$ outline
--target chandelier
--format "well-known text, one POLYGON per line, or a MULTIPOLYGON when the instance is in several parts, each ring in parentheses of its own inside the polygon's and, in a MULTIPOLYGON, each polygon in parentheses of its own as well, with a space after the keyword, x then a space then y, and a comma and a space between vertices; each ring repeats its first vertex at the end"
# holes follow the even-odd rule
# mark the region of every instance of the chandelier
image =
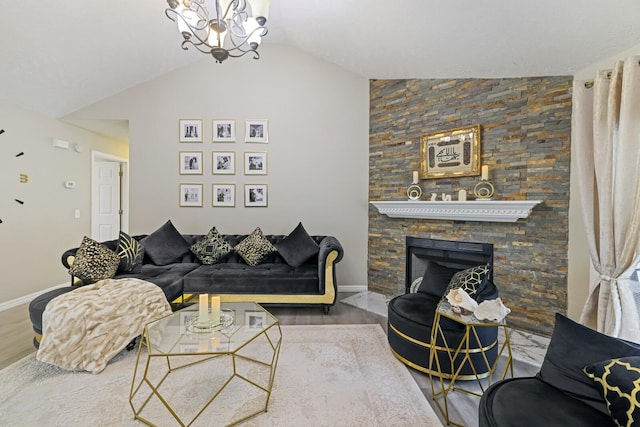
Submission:
POLYGON ((181 46, 186 51, 191 45, 203 53, 210 54, 215 58, 216 62, 221 63, 229 57, 240 57, 252 52, 254 59, 259 59, 260 55, 257 50, 263 37, 268 33, 265 24, 267 20, 271 0, 167 0, 169 7, 165 11, 166 16, 176 23, 183 38, 181 46))

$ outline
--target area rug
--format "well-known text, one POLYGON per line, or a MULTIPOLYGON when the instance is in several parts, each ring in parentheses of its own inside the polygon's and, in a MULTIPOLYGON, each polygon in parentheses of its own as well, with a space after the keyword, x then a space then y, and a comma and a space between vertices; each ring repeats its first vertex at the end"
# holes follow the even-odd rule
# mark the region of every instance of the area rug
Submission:
MULTIPOLYGON (((268 411, 244 422, 240 426, 417 426, 426 427, 442 425, 404 365, 391 355, 383 329, 378 325, 324 325, 320 326, 282 326, 283 342, 268 411)), ((134 420, 129 395, 137 352, 123 351, 114 358, 101 373, 68 372, 54 366, 38 362, 32 354, 0 371, 0 425, 23 426, 138 426, 143 424, 134 420)), ((174 377, 179 383, 172 398, 179 397, 176 412, 197 408, 215 379, 208 379, 220 369, 196 365, 196 369, 189 368, 174 377)), ((239 387, 216 401, 217 407, 210 408, 194 421, 194 426, 219 426, 238 416, 238 411, 249 410, 260 404, 249 392, 239 387), (241 402, 240 409, 229 409, 226 405, 241 402)), ((158 425, 165 426, 179 425, 170 415, 162 415, 163 405, 149 402, 150 411, 161 415, 158 425)))

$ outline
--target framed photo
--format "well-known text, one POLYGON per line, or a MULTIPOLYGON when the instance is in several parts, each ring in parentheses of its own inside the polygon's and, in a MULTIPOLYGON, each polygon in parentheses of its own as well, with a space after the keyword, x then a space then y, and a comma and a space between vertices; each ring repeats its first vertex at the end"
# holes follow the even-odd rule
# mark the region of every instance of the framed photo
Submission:
POLYGON ((203 207, 203 184, 180 184, 179 189, 179 193, 180 199, 179 206, 184 207, 203 207))
POLYGON ((245 324, 248 330, 262 330, 266 326, 267 320, 266 313, 261 311, 245 311, 245 324))
POLYGON ((442 178, 479 175, 481 173, 480 166, 481 145, 480 140, 480 126, 476 125, 442 132, 433 133, 422 136, 420 149, 421 157, 420 166, 421 178, 442 178))
POLYGON ((267 175, 267 152, 245 152, 244 169, 244 175, 267 175))
POLYGON ((268 120, 246 120, 245 125, 245 142, 258 143, 268 143, 268 120))
POLYGON ((212 207, 235 207, 235 184, 212 184, 212 207))
POLYGON ((267 207, 267 184, 245 184, 245 207, 267 207))
POLYGON ((212 160, 213 164, 212 169, 212 174, 224 174, 231 175, 235 174, 235 152, 212 152, 212 160))
POLYGON ((235 120, 215 119, 213 121, 213 142, 235 142, 236 140, 235 120))
POLYGON ((180 119, 179 122, 179 128, 180 142, 203 142, 202 133, 202 119, 180 119))
POLYGON ((202 157, 203 153, 194 151, 179 152, 179 173, 182 175, 199 175, 203 174, 203 166, 202 157))

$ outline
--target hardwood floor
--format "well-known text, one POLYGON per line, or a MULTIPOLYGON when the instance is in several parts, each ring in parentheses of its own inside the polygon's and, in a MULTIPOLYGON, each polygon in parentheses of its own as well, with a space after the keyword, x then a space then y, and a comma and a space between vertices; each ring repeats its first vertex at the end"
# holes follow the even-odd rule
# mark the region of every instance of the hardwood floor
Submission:
MULTIPOLYGON (((322 309, 318 308, 294 307, 282 307, 272 306, 268 310, 277 317, 283 325, 319 325, 342 324, 379 324, 387 332, 387 322, 385 317, 339 302, 331 310, 330 315, 324 315, 322 309)), ((0 348, 0 370, 34 351, 32 342, 33 334, 29 318, 27 304, 0 312, 0 335, 3 344, 0 348)), ((477 411, 479 398, 462 392, 455 392, 450 395, 449 402, 450 418, 456 422, 472 427, 478 426, 477 411)), ((428 375, 407 367, 420 389, 444 425, 444 419, 432 398, 432 393, 428 375)), ((529 376, 537 372, 538 368, 524 363, 514 363, 515 376, 529 376)), ((338 297, 338 301, 352 294, 340 293, 338 297)))

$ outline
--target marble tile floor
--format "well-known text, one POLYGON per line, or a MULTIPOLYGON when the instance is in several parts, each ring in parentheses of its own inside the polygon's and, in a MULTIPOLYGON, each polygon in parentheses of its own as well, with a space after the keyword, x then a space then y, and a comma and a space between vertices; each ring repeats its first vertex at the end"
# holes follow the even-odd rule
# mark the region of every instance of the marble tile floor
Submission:
MULTIPOLYGON (((511 345, 514 360, 522 361, 535 366, 540 366, 544 357, 549 342, 549 338, 525 331, 509 328, 511 345)), ((379 315, 385 317, 387 316, 387 303, 392 298, 382 294, 370 291, 365 291, 348 296, 340 301, 344 303, 379 315)), ((500 342, 505 338, 501 335, 500 342)), ((502 328, 499 333, 502 335, 502 328)))

